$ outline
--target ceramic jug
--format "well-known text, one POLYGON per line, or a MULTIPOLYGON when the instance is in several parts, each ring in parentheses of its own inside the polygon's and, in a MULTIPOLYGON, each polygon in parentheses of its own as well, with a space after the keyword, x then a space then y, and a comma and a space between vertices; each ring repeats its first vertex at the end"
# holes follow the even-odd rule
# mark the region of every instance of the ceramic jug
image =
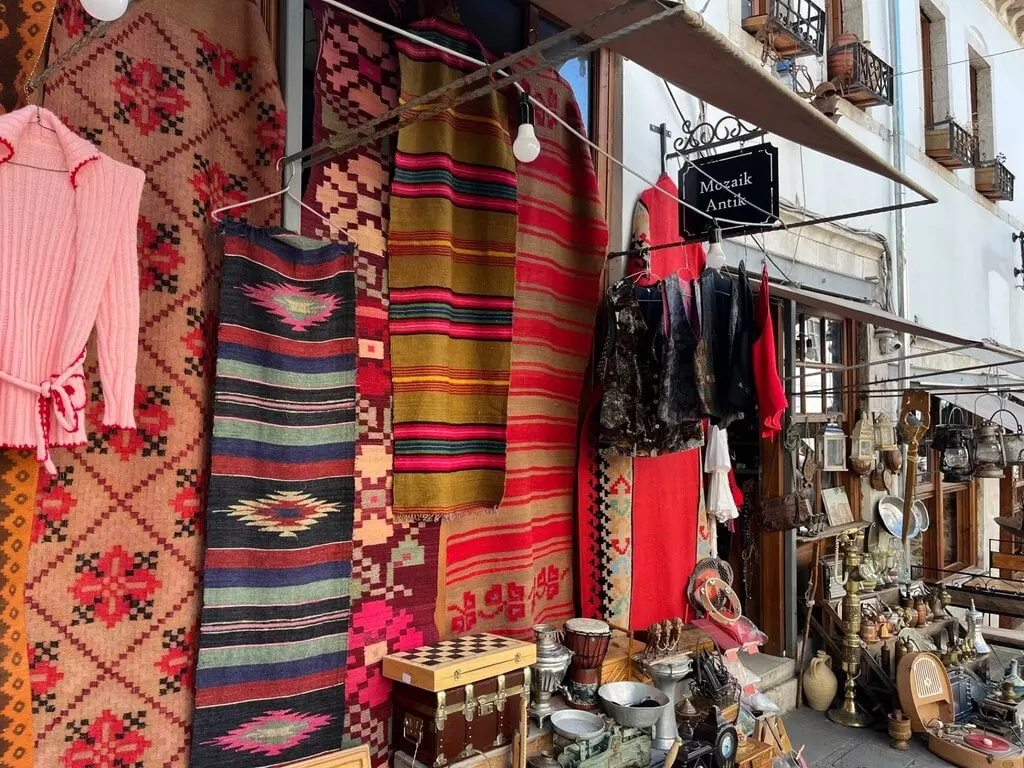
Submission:
POLYGON ((1010 660, 1009 670, 1004 680, 1010 681, 1013 687, 1014 695, 1019 696, 1024 695, 1024 681, 1019 674, 1019 663, 1017 659, 1010 660))
POLYGON ((828 710, 836 694, 837 688, 837 678, 831 668, 832 659, 823 651, 818 651, 803 676, 803 690, 808 705, 811 709, 821 712, 828 710))

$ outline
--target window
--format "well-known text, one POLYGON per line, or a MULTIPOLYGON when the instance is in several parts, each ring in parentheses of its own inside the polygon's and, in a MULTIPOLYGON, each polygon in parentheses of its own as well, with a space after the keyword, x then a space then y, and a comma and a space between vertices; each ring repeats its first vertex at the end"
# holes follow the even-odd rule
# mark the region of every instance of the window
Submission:
MULTIPOLYGON (((925 534, 912 543, 911 553, 912 563, 926 568, 954 571, 972 567, 977 564, 977 507, 975 486, 973 482, 954 484, 943 482, 940 467, 939 455, 932 451, 930 438, 921 444, 921 451, 928 454, 927 462, 918 464, 918 483, 916 498, 925 504, 931 524, 925 534)), ((937 398, 932 398, 932 425, 949 422, 953 405, 937 398)), ((973 414, 966 413, 966 423, 973 423, 973 414)))
POLYGON ((841 34, 849 32, 855 34, 862 42, 865 35, 863 0, 827 0, 827 12, 828 38, 830 43, 841 34))
MULTIPOLYGON (((808 314, 799 314, 796 329, 796 378, 793 383, 792 405, 795 423, 804 442, 813 451, 819 447, 821 432, 828 421, 838 421, 845 433, 849 433, 850 421, 846 413, 845 397, 848 372, 844 369, 849 363, 848 341, 852 338, 849 325, 841 320, 808 314)), ((844 483, 846 473, 822 472, 822 488, 838 487, 844 483)))
MULTIPOLYGON (((524 48, 537 41, 550 38, 567 27, 546 16, 532 3, 525 6, 516 0, 460 0, 458 4, 460 18, 463 24, 475 34, 492 55, 499 56, 524 48)), ((592 75, 598 54, 594 52, 565 62, 559 68, 559 73, 572 87, 589 134, 594 136, 594 127, 591 121, 592 116, 593 80, 592 75)), ((564 50, 557 47, 548 50, 547 55, 553 57, 564 50)))
POLYGON ((972 49, 969 49, 969 71, 971 122, 970 128, 975 140, 978 159, 994 159, 993 114, 991 72, 988 62, 972 49))
POLYGON ((934 111, 934 100, 931 73, 932 66, 931 57, 932 31, 931 27, 932 23, 925 13, 921 10, 920 17, 922 36, 922 73, 924 94, 923 98, 924 122, 926 126, 930 125, 936 122, 934 111))
POLYGON ((949 78, 948 67, 946 22, 944 17, 930 0, 922 0, 920 9, 922 70, 921 74, 924 88, 923 101, 923 117, 925 126, 944 121, 950 116, 949 78))

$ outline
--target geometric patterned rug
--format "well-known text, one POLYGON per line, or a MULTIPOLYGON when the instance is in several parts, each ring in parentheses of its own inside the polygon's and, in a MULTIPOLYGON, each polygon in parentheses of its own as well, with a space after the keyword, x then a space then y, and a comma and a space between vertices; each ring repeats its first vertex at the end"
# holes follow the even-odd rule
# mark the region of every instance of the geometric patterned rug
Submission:
MULTIPOLYGON (((390 354, 388 327, 387 224, 389 217, 389 171, 391 160, 379 144, 372 144, 313 168, 304 201, 328 217, 344 231, 344 239, 356 245, 357 429, 355 464, 356 487, 351 580, 351 618, 348 638, 347 711, 345 734, 350 741, 368 744, 375 767, 388 763, 392 683, 382 676, 381 661, 386 653, 414 648, 437 639, 435 616, 440 524, 394 518, 392 501, 393 451, 390 354)), ((314 87, 314 140, 321 140, 337 130, 355 126, 397 105, 397 62, 390 43, 386 43, 377 30, 316 0, 306 3, 312 8, 321 37, 314 87)), ((316 217, 306 214, 302 234, 332 239, 340 236, 316 217)))
MULTIPOLYGON (((88 355, 87 445, 52 453, 59 474, 40 479, 26 599, 33 686, 37 765, 71 768, 186 766, 188 758, 208 446, 213 349, 219 294, 221 250, 210 229, 207 216, 214 207, 274 190, 279 182, 273 163, 283 150, 284 114, 271 51, 258 7, 248 0, 150 0, 132 4, 126 15, 68 63, 46 86, 46 105, 108 156, 140 168, 147 174, 139 221, 141 328, 135 400, 137 431, 104 430, 102 423, 103 404, 92 347, 88 355)), ((52 54, 58 54, 95 25, 77 0, 61 0, 54 22, 52 54)), ((276 206, 264 204, 244 212, 256 225, 272 222, 276 206)))

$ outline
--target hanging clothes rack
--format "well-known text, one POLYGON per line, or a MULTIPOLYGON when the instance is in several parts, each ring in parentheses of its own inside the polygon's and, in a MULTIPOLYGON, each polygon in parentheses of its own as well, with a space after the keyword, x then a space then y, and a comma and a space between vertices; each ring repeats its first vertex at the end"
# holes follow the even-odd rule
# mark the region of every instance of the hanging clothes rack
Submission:
MULTIPOLYGON (((613 40, 686 11, 686 3, 674 4, 659 12, 593 40, 537 67, 510 75, 498 68, 501 64, 510 60, 514 62, 537 51, 538 43, 491 65, 459 51, 455 51, 414 33, 391 24, 336 0, 323 0, 329 5, 368 23, 413 41, 441 51, 448 55, 485 68, 478 76, 485 77, 492 71, 503 78, 468 94, 463 94, 445 104, 416 117, 423 119, 440 113, 454 105, 467 101, 506 85, 513 85, 521 94, 526 92, 518 81, 533 74, 598 48, 613 40)), ((364 133, 350 140, 345 139, 366 130, 361 127, 288 156, 284 162, 292 162, 302 159, 305 168, 325 162, 338 155, 394 133, 402 126, 393 125, 369 135, 364 133)), ((712 216, 661 188, 653 181, 625 164, 582 134, 542 102, 527 94, 535 109, 545 113, 576 138, 620 168, 678 204, 715 223, 741 226, 747 223, 712 216)), ((586 23, 558 34, 574 39, 596 22, 592 19, 586 23)), ((375 119, 390 119, 408 109, 411 102, 375 119)), ((619 12, 635 4, 635 0, 628 0, 610 8, 606 12, 619 12)), ((435 91, 441 96, 460 86, 456 82, 435 91)))

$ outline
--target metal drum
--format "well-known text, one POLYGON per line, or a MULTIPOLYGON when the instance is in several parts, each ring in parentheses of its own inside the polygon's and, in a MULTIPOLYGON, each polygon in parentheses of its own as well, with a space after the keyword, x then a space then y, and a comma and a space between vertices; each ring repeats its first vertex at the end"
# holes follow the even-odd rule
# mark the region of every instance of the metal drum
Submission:
POLYGON ((608 624, 600 620, 588 619, 571 619, 564 626, 565 646, 574 653, 569 669, 568 681, 565 687, 565 694, 568 702, 573 708, 591 710, 597 707, 597 693, 601 680, 601 667, 608 649, 611 636, 611 630, 608 624))

